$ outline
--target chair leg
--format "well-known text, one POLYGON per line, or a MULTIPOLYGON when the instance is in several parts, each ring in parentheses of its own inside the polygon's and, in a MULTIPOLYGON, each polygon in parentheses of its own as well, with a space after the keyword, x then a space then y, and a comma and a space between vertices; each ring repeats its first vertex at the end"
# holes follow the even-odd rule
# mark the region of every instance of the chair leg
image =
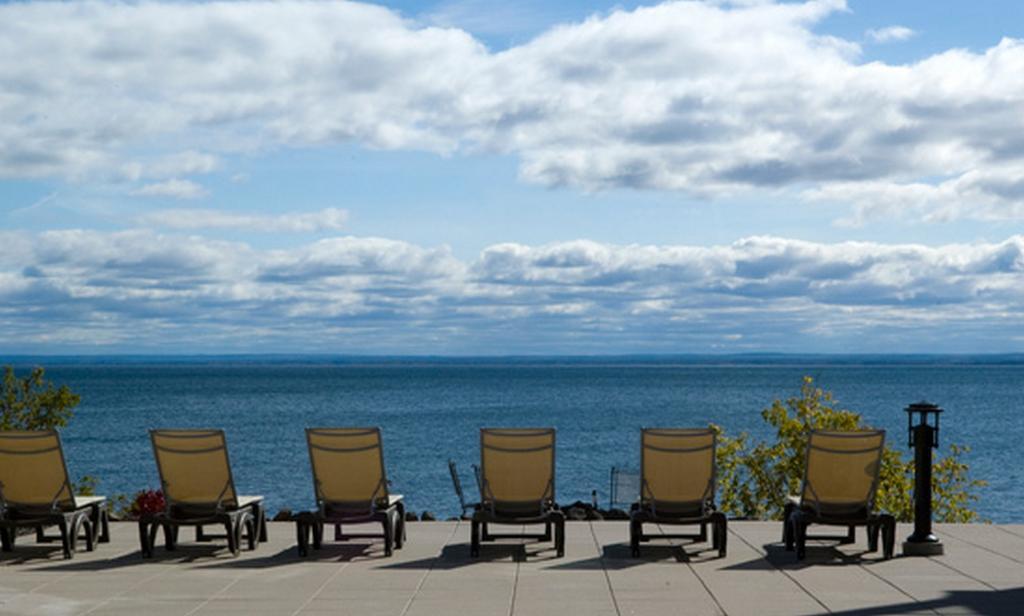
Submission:
POLYGON ((13 528, 0 528, 0 549, 4 552, 9 552, 13 550, 13 544, 15 533, 13 528))
POLYGON ((395 549, 402 549, 406 539, 405 507, 403 502, 399 501, 396 506, 396 513, 397 520, 395 538, 395 549))
POLYGON ((253 515, 258 533, 258 540, 260 543, 264 543, 268 541, 267 529, 266 512, 261 502, 253 505, 253 515))
POLYGON ((840 545, 852 544, 856 542, 856 527, 851 525, 852 526, 848 526, 847 533, 846 537, 840 541, 840 545))
POLYGON ((393 553, 393 546, 394 524, 393 515, 386 515, 382 521, 384 540, 385 556, 390 557, 393 553))
POLYGON ((255 550, 258 542, 258 520, 254 517, 251 516, 247 517, 245 525, 247 549, 251 551, 255 550))
POLYGON ((308 555, 310 528, 309 522, 302 519, 296 519, 297 547, 299 557, 305 557, 308 555))
POLYGON ((320 550, 322 546, 324 527, 324 523, 317 521, 313 522, 311 527, 312 533, 313 548, 316 550, 320 550))
POLYGON ((87 516, 83 516, 80 520, 80 524, 84 532, 84 537, 86 544, 86 551, 90 552, 94 551, 95 546, 96 532, 93 527, 92 521, 87 516))
POLYGON ((98 538, 99 543, 110 543, 109 522, 109 514, 106 509, 99 508, 99 524, 97 529, 99 533, 98 538))
POLYGON ((157 533, 158 533, 163 525, 162 523, 160 524, 154 523, 149 526, 148 532, 148 539, 151 551, 155 550, 157 533))
POLYGON ((720 512, 716 512, 711 515, 713 527, 712 531, 714 535, 714 548, 717 549, 719 557, 725 557, 727 552, 727 541, 728 537, 727 526, 727 519, 724 513, 720 512))
POLYGON ((233 556, 238 556, 239 552, 240 518, 236 518, 224 523, 229 550, 233 556))
POLYGON ((794 531, 795 531, 796 549, 798 560, 803 560, 806 555, 806 549, 807 531, 808 525, 802 520, 798 520, 796 523, 794 531))
POLYGON ((178 527, 177 527, 165 522, 162 525, 165 543, 165 549, 168 551, 175 551, 177 546, 177 534, 178 527))
POLYGON ((800 511, 794 511, 790 518, 792 526, 791 530, 796 546, 796 551, 798 560, 802 560, 806 555, 807 523, 800 511))
POLYGON ((697 541, 702 543, 707 542, 707 523, 700 523, 699 528, 700 528, 698 536, 697 541))
POLYGON ((788 502, 784 505, 784 509, 782 518, 784 523, 783 526, 783 531, 782 540, 786 547, 787 551, 792 550, 792 546, 793 540, 791 532, 791 527, 789 523, 790 518, 796 506, 788 502))
POLYGON ((471 557, 478 557, 480 552, 480 541, 481 523, 475 520, 471 520, 471 542, 470 551, 471 557))
POLYGON ((871 553, 876 552, 878 548, 878 537, 881 524, 881 520, 875 520, 870 522, 869 523, 867 528, 868 542, 868 552, 871 553))
POLYGON ((555 535, 556 551, 557 557, 563 557, 565 553, 565 521, 564 516, 559 515, 554 522, 555 528, 555 535))
POLYGON ((631 519, 630 524, 630 538, 631 556, 635 558, 640 557, 640 544, 642 533, 642 522, 635 519, 631 519))
POLYGON ((552 523, 549 521, 545 523, 545 529, 541 539, 541 541, 550 541, 552 538, 552 523))
POLYGON ((893 558, 895 543, 895 519, 892 515, 884 514, 882 518, 883 558, 887 560, 893 558))
POLYGON ((73 524, 70 526, 66 517, 60 520, 58 524, 61 536, 63 555, 65 559, 71 559, 74 551, 75 551, 75 537, 74 535, 75 529, 73 524))
POLYGON ((149 524, 146 520, 140 519, 138 523, 138 527, 141 553, 143 558, 148 558, 152 557, 152 544, 149 539, 149 524))
POLYGON ((343 532, 341 524, 334 524, 334 541, 343 541, 344 539, 343 532))
POLYGON ((42 543, 46 542, 45 531, 44 527, 41 525, 36 527, 36 543, 42 543))
POLYGON ((90 506, 88 517, 90 523, 89 527, 91 530, 90 536, 94 544, 101 541, 102 523, 106 512, 98 504, 90 506))

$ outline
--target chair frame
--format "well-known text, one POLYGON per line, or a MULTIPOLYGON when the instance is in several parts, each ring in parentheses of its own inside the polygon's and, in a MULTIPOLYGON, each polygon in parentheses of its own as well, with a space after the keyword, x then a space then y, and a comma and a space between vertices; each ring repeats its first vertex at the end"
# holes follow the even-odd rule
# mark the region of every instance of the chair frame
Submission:
POLYGON ((77 542, 80 537, 86 541, 86 551, 93 551, 97 543, 109 543, 109 521, 105 497, 88 497, 80 504, 73 493, 61 440, 58 431, 52 429, 37 431, 38 435, 25 435, 16 438, 40 438, 44 435, 55 438, 64 473, 64 482, 57 496, 67 488, 74 508, 61 508, 62 503, 56 497, 49 507, 6 502, 0 484, 0 551, 13 552, 18 535, 18 528, 35 528, 36 543, 61 542, 64 559, 70 559, 77 550, 77 542), (56 536, 49 536, 44 533, 47 526, 57 526, 60 534, 56 536))
MULTIPOLYGON (((895 518, 891 514, 875 511, 875 501, 880 474, 881 460, 885 445, 885 429, 845 432, 811 430, 808 435, 803 482, 801 489, 802 494, 807 484, 812 439, 814 434, 820 433, 833 437, 859 438, 869 435, 882 435, 881 443, 877 448, 879 454, 868 498, 860 512, 850 515, 834 515, 820 511, 820 501, 804 504, 802 497, 790 498, 784 506, 783 542, 787 551, 796 551, 797 559, 802 560, 806 555, 806 540, 812 539, 837 540, 841 545, 855 542, 855 527, 863 526, 867 527, 868 552, 876 552, 878 548, 878 538, 881 531, 883 547, 883 560, 893 558, 895 539, 895 518), (839 526, 847 526, 846 536, 809 536, 807 530, 811 524, 839 526)), ((835 451, 831 453, 862 453, 876 448, 847 452, 835 451)))
POLYGON ((489 542, 501 539, 533 539, 546 542, 552 540, 552 529, 554 533, 554 546, 558 557, 563 557, 565 552, 565 516, 555 501, 555 466, 556 444, 554 438, 555 428, 481 428, 480 433, 481 463, 479 485, 481 494, 480 503, 476 504, 471 520, 471 542, 470 551, 472 557, 479 557, 481 542, 489 542), (550 496, 538 503, 538 511, 536 515, 522 515, 516 512, 502 511, 490 491, 487 480, 483 454, 485 433, 498 433, 507 436, 535 436, 546 433, 552 434, 550 496), (489 532, 489 524, 521 525, 530 524, 544 524, 544 532, 537 534, 498 534, 489 532))
MULTIPOLYGON (((672 513, 658 512, 655 498, 645 499, 645 491, 648 491, 644 470, 646 461, 644 435, 662 432, 676 432, 680 429, 646 428, 641 430, 641 481, 640 500, 632 505, 630 513, 630 539, 631 555, 638 558, 641 554, 640 544, 655 538, 690 539, 696 542, 707 542, 707 525, 712 524, 712 549, 717 550, 719 557, 726 557, 728 535, 727 526, 727 519, 724 513, 716 510, 714 499, 716 492, 717 466, 714 462, 717 442, 717 437, 712 429, 683 429, 695 435, 712 435, 711 453, 712 459, 712 473, 702 501, 694 503, 694 510, 680 513, 672 513), (669 533, 645 534, 642 527, 646 523, 673 525, 699 525, 699 534, 677 534, 669 533)), ((707 446, 679 451, 700 451, 708 448, 707 446)))
POLYGON ((149 431, 166 503, 164 512, 143 514, 138 521, 139 538, 143 558, 152 558, 158 529, 163 528, 165 550, 174 552, 177 548, 180 526, 195 526, 195 541, 206 542, 218 539, 226 539, 228 548, 233 556, 238 556, 241 548, 243 528, 248 550, 254 550, 258 542, 267 542, 266 516, 261 497, 241 503, 235 485, 224 431, 219 429, 173 430, 154 429, 149 431), (174 437, 191 438, 220 434, 224 444, 225 463, 227 467, 228 481, 235 503, 225 506, 223 502, 197 504, 176 502, 170 497, 160 460, 156 438, 157 434, 173 433, 179 433, 174 437), (203 527, 208 525, 216 525, 225 527, 225 534, 206 534, 203 527))
POLYGON ((325 525, 330 524, 334 526, 334 541, 341 541, 359 538, 384 538, 385 556, 390 557, 395 549, 402 549, 406 539, 404 502, 401 495, 388 495, 388 482, 384 462, 382 441, 379 427, 365 428, 350 428, 354 430, 365 430, 365 434, 376 433, 382 473, 382 479, 377 489, 383 491, 387 504, 381 509, 376 494, 371 499, 369 509, 353 507, 354 503, 329 502, 321 494, 313 459, 311 435, 319 431, 329 431, 337 428, 306 428, 306 437, 317 505, 316 512, 302 512, 296 515, 297 550, 300 557, 308 556, 310 545, 315 550, 321 550, 325 525), (343 524, 381 523, 383 534, 361 533, 342 533, 343 524))

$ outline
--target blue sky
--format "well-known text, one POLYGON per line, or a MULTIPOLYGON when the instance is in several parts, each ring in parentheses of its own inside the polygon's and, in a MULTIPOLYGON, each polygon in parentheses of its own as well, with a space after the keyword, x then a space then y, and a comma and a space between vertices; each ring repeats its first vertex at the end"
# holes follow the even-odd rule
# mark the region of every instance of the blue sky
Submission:
POLYGON ((223 3, 0 3, 0 269, 0 353, 267 352, 460 354, 745 352, 1004 352, 1024 349, 1024 17, 1020 3, 769 1, 648 3, 443 1, 437 2, 240 2, 223 3))

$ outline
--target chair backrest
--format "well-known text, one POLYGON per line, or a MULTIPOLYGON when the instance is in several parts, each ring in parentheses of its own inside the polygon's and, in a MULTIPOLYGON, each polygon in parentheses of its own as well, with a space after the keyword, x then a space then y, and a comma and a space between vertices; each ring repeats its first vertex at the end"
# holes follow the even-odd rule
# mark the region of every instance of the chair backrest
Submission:
POLYGON ((350 512, 372 511, 379 505, 387 506, 388 490, 383 457, 380 428, 367 428, 306 428, 306 434, 318 506, 350 512))
POLYGON ((58 433, 53 429, 40 431, 0 431, 0 503, 5 507, 25 507, 34 509, 63 510, 74 508, 74 499, 58 433))
POLYGON ((658 512, 696 514, 713 502, 715 494, 715 456, 716 434, 710 429, 660 428, 650 428, 641 430, 641 503, 654 507, 658 512))
POLYGON ((555 430, 551 428, 485 428, 480 430, 481 444, 481 502, 495 511, 524 515, 542 511, 555 501, 555 430))
POLYGON ((846 515, 867 515, 873 507, 878 480, 885 438, 885 430, 867 430, 850 432, 810 431, 808 440, 805 473, 801 495, 801 502, 818 510, 819 514, 846 515))
POLYGON ((229 462, 224 430, 203 429, 199 430, 151 430, 150 435, 164 495, 169 509, 176 506, 184 506, 192 509, 203 508, 219 509, 237 507, 238 502, 229 462))

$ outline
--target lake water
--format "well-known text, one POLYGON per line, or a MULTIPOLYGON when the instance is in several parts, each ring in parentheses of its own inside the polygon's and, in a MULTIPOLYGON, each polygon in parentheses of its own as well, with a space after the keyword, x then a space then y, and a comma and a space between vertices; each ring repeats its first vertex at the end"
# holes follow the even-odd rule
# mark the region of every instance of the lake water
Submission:
POLYGON ((470 465, 477 461, 480 426, 556 426, 558 501, 588 500, 596 489, 602 502, 607 502, 610 466, 638 468, 639 429, 643 426, 701 426, 714 421, 732 434, 744 431, 767 437, 759 412, 774 400, 796 394, 803 375, 813 375, 821 386, 833 392, 842 406, 862 413, 868 423, 888 430, 890 442, 906 448, 906 405, 925 398, 943 407, 940 456, 948 443, 969 444, 972 475, 989 481, 977 509, 994 522, 1024 522, 1021 453, 1024 365, 860 365, 842 362, 805 364, 761 362, 755 365, 702 365, 697 362, 558 360, 335 363, 207 361, 158 364, 79 360, 62 364, 46 363, 48 378, 81 394, 82 402, 63 436, 72 476, 87 474, 99 477, 101 493, 130 493, 159 484, 146 430, 156 427, 224 427, 239 492, 265 494, 271 514, 281 508, 307 509, 312 506, 312 484, 302 428, 309 426, 380 426, 383 430, 385 458, 393 491, 405 494, 410 509, 449 516, 459 511, 445 462, 455 459, 474 498, 470 465))

